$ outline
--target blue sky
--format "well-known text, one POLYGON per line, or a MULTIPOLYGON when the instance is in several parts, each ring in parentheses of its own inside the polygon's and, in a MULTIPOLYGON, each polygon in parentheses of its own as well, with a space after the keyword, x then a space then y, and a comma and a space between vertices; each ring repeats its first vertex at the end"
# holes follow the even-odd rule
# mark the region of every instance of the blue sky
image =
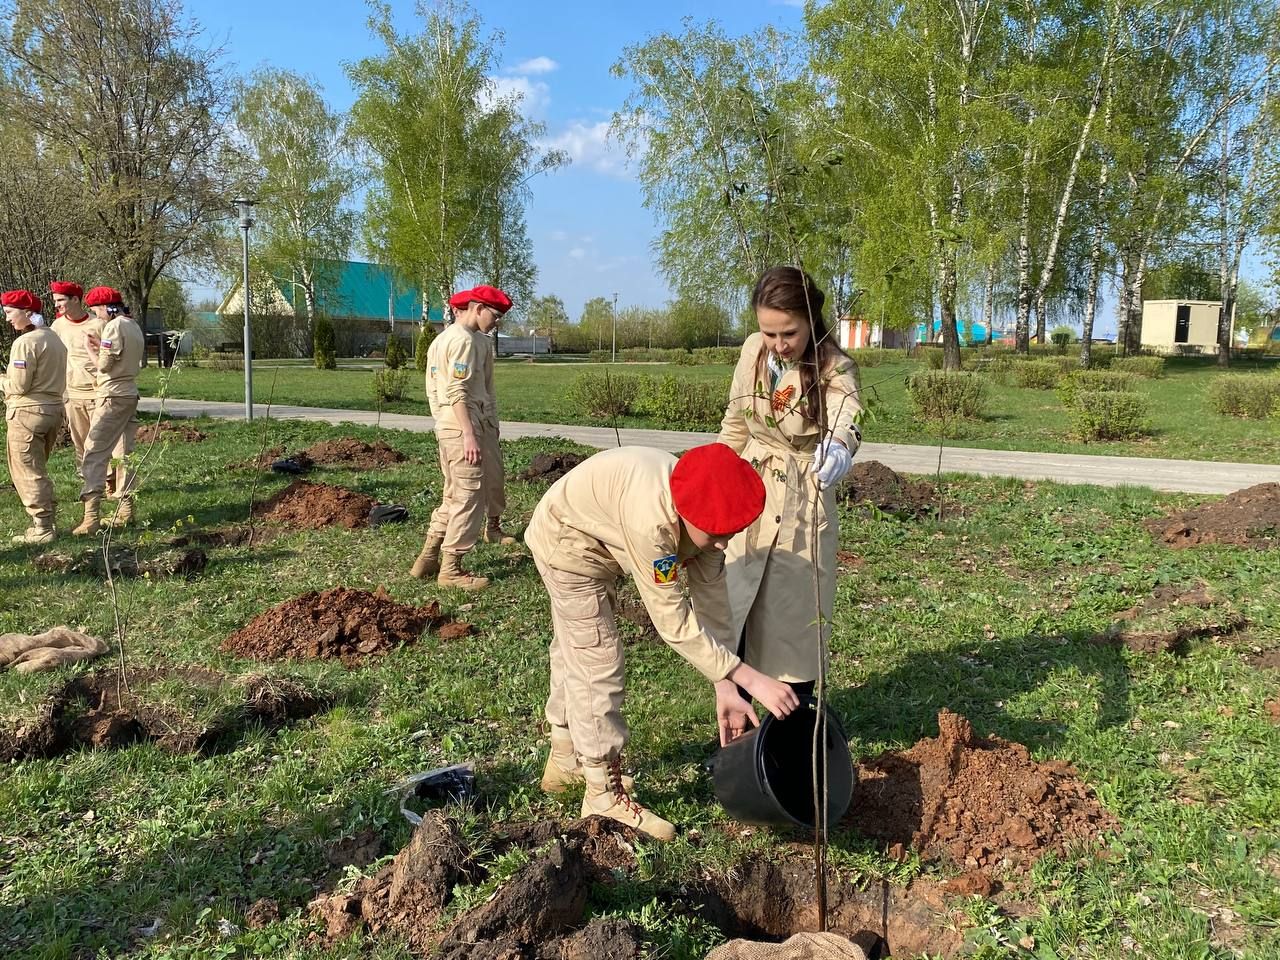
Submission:
MULTIPOLYGON (((621 148, 605 136, 610 118, 628 94, 628 84, 609 74, 624 48, 659 32, 680 30, 682 18, 694 10, 699 20, 716 19, 731 33, 749 32, 767 23, 793 28, 803 21, 800 4, 763 0, 713 0, 692 6, 663 2, 616 4, 569 1, 556 3, 481 2, 474 5, 487 30, 503 33, 495 76, 500 85, 525 92, 527 114, 547 124, 547 141, 572 155, 569 167, 534 180, 528 223, 539 273, 538 293, 560 295, 574 320, 588 298, 618 294, 619 308, 634 304, 658 307, 668 299, 668 289, 654 266, 651 244, 657 230, 621 148)), ((332 0, 318 4, 287 0, 190 0, 187 8, 214 41, 223 43, 232 68, 243 73, 265 64, 295 70, 318 79, 331 106, 346 110, 354 98, 342 65, 380 51, 366 27, 368 8, 357 0, 332 0)), ((408 31, 419 25, 412 3, 392 3, 399 28, 408 31)), ((203 288, 193 291, 199 297, 211 292, 203 288)))

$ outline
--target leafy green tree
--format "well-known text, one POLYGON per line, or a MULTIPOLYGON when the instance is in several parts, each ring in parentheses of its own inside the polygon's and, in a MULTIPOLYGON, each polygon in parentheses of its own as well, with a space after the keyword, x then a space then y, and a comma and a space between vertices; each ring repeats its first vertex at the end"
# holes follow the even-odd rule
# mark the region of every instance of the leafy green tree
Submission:
POLYGON ((149 307, 163 311, 165 330, 185 330, 189 324, 191 309, 185 290, 179 281, 169 276, 162 276, 153 284, 149 307))
POLYGON ((534 336, 547 336, 549 343, 549 350, 554 354, 557 344, 557 331, 565 332, 568 322, 568 316, 561 298, 554 295, 547 295, 532 299, 527 314, 530 327, 534 336))
POLYGON ((395 370, 400 368, 404 365, 406 358, 406 352, 401 338, 394 333, 390 333, 387 337, 384 359, 384 366, 388 369, 395 370))
POLYGON ((667 335, 663 345, 688 349, 716 345, 722 333, 728 329, 730 322, 729 312, 717 304, 682 298, 670 304, 667 313, 667 335))
POLYGON ((314 365, 317 369, 336 370, 336 352, 334 328, 331 320, 326 314, 320 313, 315 316, 312 323, 313 337, 313 351, 314 365))
POLYGON ((336 281, 333 262, 346 259, 354 237, 355 214, 343 205, 358 182, 349 158, 344 120, 327 106, 317 82, 292 72, 273 68, 261 68, 239 86, 234 115, 238 131, 244 137, 260 178, 254 240, 255 259, 283 286, 299 290, 308 320, 317 316, 317 291, 336 281))
POLYGON ((420 329, 415 341, 415 365, 417 370, 422 373, 426 372, 429 366, 428 353, 431 344, 435 337, 435 328, 429 321, 425 321, 420 325, 420 329))
POLYGON ((603 349, 610 343, 613 308, 611 299, 606 297, 595 297, 585 302, 578 324, 591 349, 603 349))

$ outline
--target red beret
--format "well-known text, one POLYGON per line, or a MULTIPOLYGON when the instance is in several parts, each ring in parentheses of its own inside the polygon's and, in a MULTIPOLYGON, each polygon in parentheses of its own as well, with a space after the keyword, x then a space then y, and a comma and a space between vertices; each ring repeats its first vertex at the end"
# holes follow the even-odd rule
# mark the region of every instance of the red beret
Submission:
POLYGON ((511 298, 503 291, 492 286, 480 285, 469 291, 469 300, 478 301, 503 313, 511 309, 512 305, 511 298))
POLYGON ((37 312, 42 310, 42 301, 27 289, 7 291, 0 295, 0 305, 37 312))
POLYGON ((678 461, 669 480, 674 504, 681 517, 703 532, 715 536, 732 535, 748 527, 760 516, 765 504, 765 486, 756 470, 725 444, 716 442, 689 449, 678 461))
POLYGON ((468 290, 459 291, 449 298, 448 305, 455 309, 465 309, 471 301, 472 297, 472 292, 469 288, 468 290))
POLYGON ((52 294, 79 298, 83 298, 84 291, 81 286, 72 282, 54 281, 50 283, 49 288, 52 294))
POLYGON ((104 286, 99 286, 91 289, 84 297, 84 305, 89 306, 123 304, 123 297, 117 290, 104 286))

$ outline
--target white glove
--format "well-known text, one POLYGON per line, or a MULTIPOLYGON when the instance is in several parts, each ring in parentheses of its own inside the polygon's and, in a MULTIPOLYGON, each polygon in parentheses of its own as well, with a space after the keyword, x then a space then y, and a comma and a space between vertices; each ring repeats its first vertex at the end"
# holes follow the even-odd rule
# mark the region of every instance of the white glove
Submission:
POLYGON ((786 368, 780 358, 774 353, 770 351, 767 356, 767 367, 775 384, 781 378, 786 370, 786 368))
POLYGON ((825 438, 818 446, 810 473, 817 477, 820 490, 824 490, 839 482, 852 466, 852 455, 846 446, 841 442, 825 438))

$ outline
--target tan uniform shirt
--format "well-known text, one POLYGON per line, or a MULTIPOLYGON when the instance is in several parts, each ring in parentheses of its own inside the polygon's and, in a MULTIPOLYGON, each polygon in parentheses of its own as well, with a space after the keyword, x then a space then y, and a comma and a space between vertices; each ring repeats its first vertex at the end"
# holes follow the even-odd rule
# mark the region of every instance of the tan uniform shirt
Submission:
POLYGON ((41 407, 62 408, 66 379, 67 351, 59 337, 48 328, 38 326, 16 337, 11 349, 9 362, 4 379, 0 383, 7 408, 11 411, 21 408, 41 407))
MULTIPOLYGON (((822 433, 819 423, 804 417, 799 369, 788 369, 773 385, 762 336, 756 332, 743 345, 718 439, 754 465, 766 485, 766 504, 762 515, 751 527, 730 541, 726 554, 735 638, 746 626, 745 662, 777 680, 810 681, 818 676, 820 650, 816 625, 823 622, 828 635, 835 586, 838 519, 835 486, 819 492, 811 470, 822 433), (815 602, 815 571, 822 598, 821 612, 815 602), (756 602, 761 593, 768 597, 768 602, 756 602)), ((839 355, 820 376, 830 436, 856 452, 860 440, 854 424, 861 407, 852 361, 839 355)))
POLYGON ((67 351, 66 397, 71 400, 93 400, 96 394, 97 364, 88 347, 88 335, 101 335, 103 322, 91 314, 77 323, 62 315, 53 321, 52 329, 62 341, 67 351))
POLYGON ((428 352, 428 392, 436 398, 431 410, 439 426, 461 428, 457 418, 463 413, 453 405, 463 403, 475 427, 485 419, 496 416, 496 408, 487 387, 492 381, 492 349, 486 342, 486 336, 478 331, 473 331, 458 323, 453 323, 432 342, 428 352))
POLYGON ((104 324, 100 336, 101 340, 97 360, 96 396, 100 398, 115 397, 138 397, 139 393, 136 381, 144 357, 145 343, 142 331, 134 320, 122 315, 109 320, 104 324))
POLYGON ((542 564, 597 579, 610 580, 630 574, 657 630, 667 643, 710 681, 721 680, 741 662, 734 652, 723 555, 716 551, 699 552, 685 536, 670 494, 670 478, 677 459, 669 453, 645 447, 624 447, 597 453, 553 484, 536 507, 525 536, 526 544, 542 564))

